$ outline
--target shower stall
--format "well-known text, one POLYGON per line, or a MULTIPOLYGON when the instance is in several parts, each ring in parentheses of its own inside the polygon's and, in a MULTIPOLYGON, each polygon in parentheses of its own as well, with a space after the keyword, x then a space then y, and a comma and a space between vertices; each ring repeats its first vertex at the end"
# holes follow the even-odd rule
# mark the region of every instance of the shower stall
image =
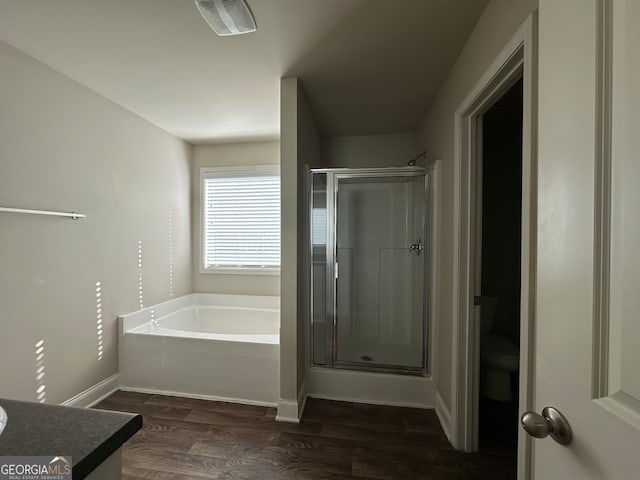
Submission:
POLYGON ((313 366, 421 375, 428 372, 427 350, 428 325, 427 318, 427 280, 429 224, 429 177, 423 168, 414 167, 367 169, 311 169, 310 218, 311 357, 313 366))

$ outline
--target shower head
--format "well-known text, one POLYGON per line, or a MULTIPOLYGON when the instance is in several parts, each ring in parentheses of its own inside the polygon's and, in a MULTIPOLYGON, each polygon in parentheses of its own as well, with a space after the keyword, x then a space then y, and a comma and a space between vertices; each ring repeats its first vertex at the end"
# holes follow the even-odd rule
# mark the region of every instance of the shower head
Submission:
POLYGON ((426 157, 426 151, 423 151, 415 157, 409 161, 407 165, 410 166, 414 166, 416 165, 418 160, 422 158, 426 157))

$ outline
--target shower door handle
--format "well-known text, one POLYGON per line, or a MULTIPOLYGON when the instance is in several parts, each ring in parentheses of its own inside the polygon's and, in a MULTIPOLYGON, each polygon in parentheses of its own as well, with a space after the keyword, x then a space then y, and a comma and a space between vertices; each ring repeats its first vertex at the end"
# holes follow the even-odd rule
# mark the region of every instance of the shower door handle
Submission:
POLYGON ((421 253, 424 248, 424 244, 422 242, 420 238, 418 238, 417 241, 409 246, 409 255, 413 252, 415 252, 418 257, 421 253))

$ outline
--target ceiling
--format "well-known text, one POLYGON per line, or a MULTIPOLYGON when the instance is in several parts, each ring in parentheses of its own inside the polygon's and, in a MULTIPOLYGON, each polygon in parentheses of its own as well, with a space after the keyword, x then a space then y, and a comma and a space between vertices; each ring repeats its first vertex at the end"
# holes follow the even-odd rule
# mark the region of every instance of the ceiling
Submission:
POLYGON ((331 136, 414 132, 488 0, 248 0, 259 29, 253 34, 221 38, 211 31, 191 0, 0 0, 0 39, 21 50, 178 137, 194 143, 278 138, 279 132, 279 88, 281 76, 299 76, 324 136, 331 136))

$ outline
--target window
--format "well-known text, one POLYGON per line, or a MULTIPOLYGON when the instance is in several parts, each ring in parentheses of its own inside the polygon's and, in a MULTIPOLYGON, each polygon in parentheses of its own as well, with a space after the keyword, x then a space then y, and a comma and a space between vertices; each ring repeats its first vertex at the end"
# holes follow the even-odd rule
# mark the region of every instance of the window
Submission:
POLYGON ((209 168, 201 170, 202 212, 202 264, 203 272, 221 273, 278 273, 280 268, 280 185, 279 168, 275 166, 261 167, 228 168, 209 168))

